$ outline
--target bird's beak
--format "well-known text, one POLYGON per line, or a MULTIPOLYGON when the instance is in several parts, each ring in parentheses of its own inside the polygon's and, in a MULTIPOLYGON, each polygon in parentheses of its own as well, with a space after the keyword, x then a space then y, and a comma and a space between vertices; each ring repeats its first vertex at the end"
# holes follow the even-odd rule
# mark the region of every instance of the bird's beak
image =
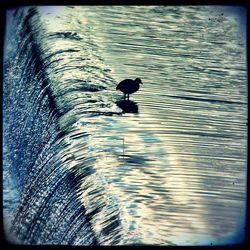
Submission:
POLYGON ((143 84, 141 81, 140 84, 143 84))

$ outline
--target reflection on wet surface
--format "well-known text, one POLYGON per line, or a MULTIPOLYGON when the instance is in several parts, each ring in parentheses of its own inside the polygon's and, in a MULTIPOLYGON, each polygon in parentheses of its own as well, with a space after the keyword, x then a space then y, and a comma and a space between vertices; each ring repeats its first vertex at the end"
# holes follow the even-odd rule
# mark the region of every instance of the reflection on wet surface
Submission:
POLYGON ((222 18, 220 12, 212 7, 130 7, 117 6, 113 8, 89 8, 87 18, 95 33, 95 39, 106 63, 112 68, 112 75, 118 82, 122 79, 140 77, 144 83, 139 91, 130 97, 139 108, 139 113, 124 109, 118 100, 118 106, 124 111, 122 116, 112 118, 109 123, 101 128, 103 138, 99 144, 103 144, 106 152, 102 163, 104 167, 103 173, 109 181, 111 190, 117 195, 123 212, 122 221, 127 227, 125 241, 133 243, 140 242, 152 244, 167 244, 167 241, 178 244, 219 244, 231 240, 244 221, 245 202, 246 154, 246 71, 244 46, 237 32, 236 21, 230 13, 225 13, 222 18), (220 22, 210 22, 209 18, 221 18, 220 22), (122 157, 123 137, 125 156, 122 157))
POLYGON ((61 152, 62 167, 69 171, 84 171, 78 194, 87 214, 91 215, 91 225, 101 244, 109 243, 131 245, 149 244, 158 245, 180 245, 223 244, 241 239, 244 225, 246 204, 246 137, 247 133, 246 120, 247 115, 246 56, 244 42, 238 32, 237 26, 239 21, 231 12, 223 11, 211 6, 76 6, 53 8, 45 7, 39 10, 41 22, 44 30, 37 35, 42 51, 47 73, 58 110, 63 114, 58 120, 59 128, 66 133, 61 142, 66 147, 61 152), (123 100, 123 95, 115 90, 116 84, 123 79, 141 77, 143 84, 139 91, 133 94, 128 101, 123 100), (119 240, 112 240, 119 231, 119 240))
POLYGON ((138 106, 136 102, 127 100, 119 100, 121 101, 117 101, 116 103, 118 107, 122 109, 123 113, 138 113, 138 106))

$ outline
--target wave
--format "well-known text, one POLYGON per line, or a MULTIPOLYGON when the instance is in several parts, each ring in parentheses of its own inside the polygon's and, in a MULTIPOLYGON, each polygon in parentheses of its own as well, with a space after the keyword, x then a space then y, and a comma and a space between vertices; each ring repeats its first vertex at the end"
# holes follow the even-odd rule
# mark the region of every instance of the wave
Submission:
POLYGON ((7 11, 7 15, 4 56, 3 135, 3 184, 4 226, 5 234, 10 243, 42 245, 143 245, 148 244, 163 245, 220 244, 240 241, 244 237, 246 148, 246 70, 243 43, 235 32, 237 21, 225 13, 225 17, 219 25, 208 22, 206 16, 216 17, 218 13, 214 8, 176 7, 163 8, 143 6, 132 7, 44 6, 19 8, 7 11), (116 83, 125 77, 141 77, 144 83, 143 88, 132 97, 135 101, 123 102, 121 93, 115 91, 116 83), (229 31, 223 41, 217 39, 225 29, 229 31), (224 223, 229 216, 230 222, 224 223))
POLYGON ((51 244, 74 245, 118 244, 121 240, 122 229, 120 218, 119 205, 112 199, 112 194, 108 193, 101 175, 94 165, 97 155, 90 154, 89 141, 92 131, 86 131, 78 124, 79 117, 91 117, 99 115, 111 116, 120 114, 111 98, 107 98, 113 90, 114 81, 109 75, 106 67, 88 44, 95 42, 86 40, 75 32, 69 31, 66 26, 58 27, 66 30, 50 32, 39 9, 32 7, 8 11, 8 25, 5 39, 4 72, 4 91, 3 114, 4 120, 3 137, 4 157, 3 161, 4 169, 4 221, 6 238, 12 243, 23 244, 51 244))

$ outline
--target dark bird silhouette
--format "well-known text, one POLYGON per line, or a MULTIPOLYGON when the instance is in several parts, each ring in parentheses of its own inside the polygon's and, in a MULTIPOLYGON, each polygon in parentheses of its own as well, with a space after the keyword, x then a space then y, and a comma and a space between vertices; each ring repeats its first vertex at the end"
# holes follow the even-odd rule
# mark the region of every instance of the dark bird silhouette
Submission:
POLYGON ((117 85, 116 90, 119 90, 123 92, 124 94, 124 101, 126 98, 126 94, 128 97, 128 101, 129 99, 129 94, 131 94, 139 90, 140 86, 140 84, 143 84, 140 78, 136 78, 135 80, 130 79, 126 79, 122 81, 117 85))

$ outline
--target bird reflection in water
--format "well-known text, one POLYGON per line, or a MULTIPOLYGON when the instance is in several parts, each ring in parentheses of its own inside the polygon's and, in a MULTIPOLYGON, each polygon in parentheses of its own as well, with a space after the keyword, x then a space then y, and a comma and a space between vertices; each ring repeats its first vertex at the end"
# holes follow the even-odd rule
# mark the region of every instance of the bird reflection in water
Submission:
POLYGON ((128 100, 120 100, 116 102, 117 106, 122 109, 123 113, 138 113, 138 106, 136 102, 128 100))

